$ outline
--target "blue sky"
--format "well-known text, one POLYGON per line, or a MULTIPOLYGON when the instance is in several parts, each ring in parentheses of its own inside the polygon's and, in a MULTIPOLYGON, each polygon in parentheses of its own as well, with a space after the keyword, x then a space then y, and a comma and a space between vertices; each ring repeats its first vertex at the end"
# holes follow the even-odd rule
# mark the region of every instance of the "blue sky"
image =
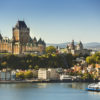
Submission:
POLYGON ((33 38, 35 35, 38 39, 40 37, 42 38, 48 43, 61 43, 65 42, 70 41, 73 39, 75 39, 75 41, 80 41, 80 40, 84 42, 100 42, 100 0, 0 0, 0 30, 3 36, 7 36, 11 38, 12 36, 12 28, 16 23, 18 19, 21 20, 25 20, 26 23, 29 28, 30 26, 30 34, 33 38))

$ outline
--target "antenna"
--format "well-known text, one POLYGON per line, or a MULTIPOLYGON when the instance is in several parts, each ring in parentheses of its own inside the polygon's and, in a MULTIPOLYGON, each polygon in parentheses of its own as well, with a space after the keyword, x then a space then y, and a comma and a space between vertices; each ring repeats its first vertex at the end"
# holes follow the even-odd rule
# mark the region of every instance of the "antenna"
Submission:
POLYGON ((17 16, 18 21, 19 21, 19 17, 17 16))
POLYGON ((25 21, 24 17, 23 20, 24 21, 25 21))

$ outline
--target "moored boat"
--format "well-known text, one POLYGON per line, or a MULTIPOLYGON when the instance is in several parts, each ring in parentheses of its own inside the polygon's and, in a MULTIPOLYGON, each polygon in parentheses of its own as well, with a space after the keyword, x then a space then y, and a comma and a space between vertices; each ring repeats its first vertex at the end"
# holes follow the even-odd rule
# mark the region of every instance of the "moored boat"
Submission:
POLYGON ((100 92, 100 82, 91 84, 89 84, 87 89, 86 87, 87 92, 88 91, 95 91, 100 92))

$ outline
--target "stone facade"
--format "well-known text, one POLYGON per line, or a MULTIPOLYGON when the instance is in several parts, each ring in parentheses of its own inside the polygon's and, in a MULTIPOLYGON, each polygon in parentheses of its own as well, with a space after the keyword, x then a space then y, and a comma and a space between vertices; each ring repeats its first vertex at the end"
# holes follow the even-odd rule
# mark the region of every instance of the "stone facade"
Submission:
POLYGON ((38 71, 38 79, 47 80, 59 80, 59 75, 56 68, 50 68, 48 69, 44 68, 40 68, 38 71))
POLYGON ((38 71, 38 79, 47 80, 49 76, 49 74, 46 68, 40 68, 38 71))
POLYGON ((45 43, 41 38, 37 41, 36 37, 35 36, 33 40, 30 35, 30 30, 27 26, 24 21, 18 21, 14 28, 12 29, 13 33, 13 35, 12 39, 7 38, 3 38, 1 34, 0 35, 0 52, 6 53, 4 52, 15 54, 23 54, 32 53, 43 54, 45 51, 46 44, 45 43))
POLYGON ((75 44, 73 39, 71 43, 67 45, 66 50, 67 53, 70 53, 74 55, 90 55, 91 50, 86 49, 85 50, 81 41, 76 45, 75 44))
POLYGON ((12 41, 10 39, 6 38, 2 38, 1 40, 0 38, 0 52, 5 53, 10 52, 8 53, 12 53, 12 41))

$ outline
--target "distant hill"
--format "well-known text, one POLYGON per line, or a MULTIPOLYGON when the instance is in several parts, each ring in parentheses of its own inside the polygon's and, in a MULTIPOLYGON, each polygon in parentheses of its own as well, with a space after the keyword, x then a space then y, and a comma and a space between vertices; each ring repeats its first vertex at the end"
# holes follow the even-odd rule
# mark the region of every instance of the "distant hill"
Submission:
MULTIPOLYGON (((83 43, 83 44, 85 48, 95 50, 100 51, 100 43, 96 42, 92 42, 88 43, 83 43)), ((59 46, 61 48, 66 48, 67 44, 71 43, 69 42, 64 43, 55 44, 51 43, 47 43, 47 46, 51 46, 51 45, 56 47, 59 46)), ((77 44, 77 42, 74 43, 77 44)))
POLYGON ((93 42, 89 43, 85 43, 84 46, 86 48, 95 50, 100 51, 100 43, 96 42, 93 42))
POLYGON ((47 46, 55 46, 55 47, 59 46, 61 48, 65 48, 69 42, 65 42, 67 43, 62 43, 56 44, 48 43, 47 46))
POLYGON ((84 43, 84 46, 93 47, 91 46, 96 46, 100 45, 100 43, 96 42, 92 42, 90 43, 84 43))

